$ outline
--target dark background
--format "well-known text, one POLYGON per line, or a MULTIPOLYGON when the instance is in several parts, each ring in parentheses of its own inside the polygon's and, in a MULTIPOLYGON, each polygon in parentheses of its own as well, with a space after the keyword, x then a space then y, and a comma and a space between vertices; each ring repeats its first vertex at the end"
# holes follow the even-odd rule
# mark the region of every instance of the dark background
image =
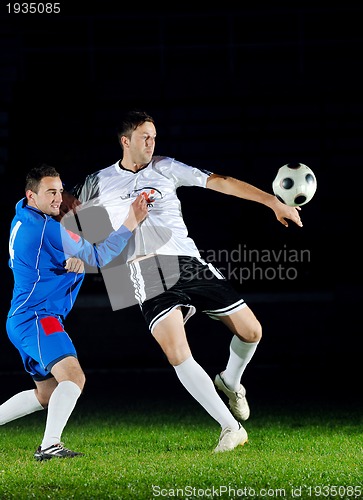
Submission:
MULTIPOLYGON (((331 7, 284 5, 233 8, 228 5, 206 9, 184 4, 165 10, 153 5, 135 8, 120 3, 114 7, 103 1, 97 6, 74 6, 72 2, 60 1, 61 14, 14 14, 3 0, 0 4, 0 172, 2 183, 1 210, 1 296, 0 371, 8 375, 22 370, 21 362, 5 332, 5 319, 12 293, 12 277, 7 265, 9 227, 17 200, 23 196, 25 172, 40 161, 57 166, 68 188, 87 174, 114 163, 122 154, 115 135, 120 112, 135 107, 147 110, 155 119, 158 133, 156 153, 171 156, 186 163, 243 179, 269 192, 279 166, 298 160, 313 169, 319 184, 314 199, 301 210, 304 227, 283 227, 266 207, 197 188, 179 188, 184 214, 191 235, 201 250, 222 256, 240 248, 261 251, 309 250, 310 260, 292 264, 298 274, 294 280, 272 278, 265 267, 276 269, 276 263, 260 265, 263 274, 242 281, 232 273, 230 277, 264 325, 264 337, 243 379, 262 396, 278 389, 283 397, 289 387, 335 398, 338 390, 355 397, 360 384, 362 286, 360 266, 359 217, 362 187, 362 25, 363 7, 331 7)), ((76 306, 67 320, 67 328, 76 345, 82 365, 88 373, 116 374, 133 368, 142 374, 170 368, 146 327, 137 306, 112 312, 101 276, 87 276, 76 306)), ((186 324, 195 357, 212 375, 225 367, 230 336, 220 325, 198 314, 186 324)), ((253 261, 233 263, 234 269, 253 269, 253 261)), ((227 266, 223 256, 217 265, 227 266)))

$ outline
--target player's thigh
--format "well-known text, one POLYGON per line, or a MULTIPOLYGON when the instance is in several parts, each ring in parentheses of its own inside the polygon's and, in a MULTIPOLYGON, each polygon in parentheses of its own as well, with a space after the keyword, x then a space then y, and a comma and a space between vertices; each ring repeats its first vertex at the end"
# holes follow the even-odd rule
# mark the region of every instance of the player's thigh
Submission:
POLYGON ((152 331, 153 336, 159 344, 166 355, 170 363, 174 366, 179 364, 189 357, 191 354, 185 331, 183 315, 180 308, 175 308, 159 322, 155 325, 152 331))
POLYGON ((74 381, 72 382, 76 383, 82 391, 85 383, 85 375, 83 371, 77 358, 73 356, 66 356, 52 366, 50 371, 58 383, 67 380, 74 381))
POLYGON ((251 309, 247 306, 246 306, 235 312, 230 315, 225 316, 221 316, 220 319, 230 330, 242 340, 248 342, 256 342, 260 340, 262 336, 262 328, 260 323, 251 309))

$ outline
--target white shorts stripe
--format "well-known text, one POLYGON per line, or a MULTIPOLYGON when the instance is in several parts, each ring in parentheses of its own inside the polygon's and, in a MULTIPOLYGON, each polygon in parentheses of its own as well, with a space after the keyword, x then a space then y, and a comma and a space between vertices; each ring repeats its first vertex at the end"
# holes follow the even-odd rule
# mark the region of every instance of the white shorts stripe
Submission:
POLYGON ((210 316, 210 317, 217 316, 225 316, 230 315, 247 306, 247 305, 243 299, 242 299, 224 308, 219 309, 215 310, 204 310, 203 312, 210 316))
POLYGON ((142 304, 146 298, 144 277, 143 279, 139 262, 134 262, 129 264, 130 270, 130 277, 132 282, 134 286, 135 294, 135 298, 138 300, 139 304, 142 304))
POLYGON ((165 310, 161 312, 155 317, 153 319, 150 323, 149 326, 150 331, 152 332, 156 325, 168 316, 169 316, 172 311, 179 307, 186 308, 187 308, 187 311, 183 318, 184 324, 185 324, 190 317, 195 314, 196 310, 196 308, 195 307, 191 305, 187 306, 183 304, 177 304, 172 307, 165 310))

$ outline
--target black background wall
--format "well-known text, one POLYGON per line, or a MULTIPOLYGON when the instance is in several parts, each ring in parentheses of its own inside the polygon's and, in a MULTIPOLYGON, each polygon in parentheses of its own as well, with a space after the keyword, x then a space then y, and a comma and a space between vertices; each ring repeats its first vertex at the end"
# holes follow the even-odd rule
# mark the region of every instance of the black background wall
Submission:
MULTIPOLYGON (((25 172, 41 160, 54 165, 62 172, 63 181, 70 187, 90 172, 114 163, 121 155, 115 132, 121 111, 134 107, 146 109, 156 120, 158 134, 156 152, 198 166, 246 180, 270 192, 272 181, 280 165, 297 160, 310 166, 318 178, 318 190, 313 200, 302 209, 303 228, 281 226, 266 207, 196 188, 181 188, 179 192, 191 236, 205 254, 215 252, 217 263, 224 268, 263 323, 264 338, 246 375, 252 381, 271 380, 273 373, 287 385, 308 380, 310 385, 327 390, 339 385, 354 393, 360 380, 361 320, 362 289, 361 282, 359 230, 362 156, 362 7, 281 6, 197 8, 185 5, 166 10, 153 6, 145 10, 102 2, 102 6, 75 7, 72 2, 60 2, 60 14, 15 14, 4 1, 0 5, 0 177, 2 181, 1 212, 1 293, 0 368, 5 372, 22 370, 20 359, 6 337, 5 320, 12 292, 12 276, 7 266, 9 226, 16 202, 23 194, 25 172), (250 257, 242 261, 232 258, 244 249, 257 252, 302 251, 310 257, 291 264, 297 274, 293 280, 275 277, 277 262, 260 265, 250 257)), ((152 369, 168 367, 166 361, 149 334, 136 306, 112 312, 101 276, 88 276, 78 301, 66 323, 86 370, 152 369)), ((228 352, 229 337, 219 324, 197 315, 187 323, 189 337, 197 358, 208 370, 223 369, 228 352)))

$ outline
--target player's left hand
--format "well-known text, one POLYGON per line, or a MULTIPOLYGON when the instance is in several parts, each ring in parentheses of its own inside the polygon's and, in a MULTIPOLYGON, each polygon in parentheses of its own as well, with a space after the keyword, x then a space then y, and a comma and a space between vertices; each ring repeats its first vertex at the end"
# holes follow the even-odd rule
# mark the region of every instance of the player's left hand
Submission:
POLYGON ((130 206, 130 209, 128 215, 123 224, 126 227, 132 232, 148 215, 148 209, 146 200, 143 194, 139 194, 130 206))
POLYGON ((75 257, 71 257, 66 260, 65 267, 68 273, 69 272, 80 273, 84 273, 85 268, 84 267, 84 262, 80 259, 75 257))
POLYGON ((281 202, 276 198, 276 203, 273 209, 275 213, 276 219, 280 222, 285 226, 288 227, 287 219, 290 220, 300 227, 304 226, 303 225, 300 216, 299 212, 302 208, 298 206, 297 207, 289 206, 281 202))

